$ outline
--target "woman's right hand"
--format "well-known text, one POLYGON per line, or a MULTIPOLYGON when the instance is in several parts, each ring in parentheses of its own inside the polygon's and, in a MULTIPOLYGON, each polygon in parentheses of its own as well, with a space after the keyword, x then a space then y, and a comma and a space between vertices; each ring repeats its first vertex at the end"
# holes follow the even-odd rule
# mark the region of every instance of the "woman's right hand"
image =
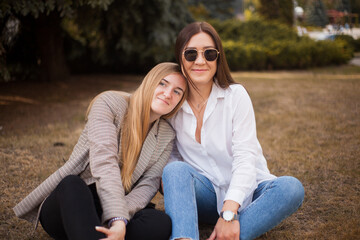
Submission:
POLYGON ((96 226, 96 230, 105 234, 107 237, 99 240, 123 240, 125 239, 126 227, 125 222, 124 222, 120 220, 119 221, 115 221, 113 222, 111 227, 108 229, 104 227, 100 227, 96 226))

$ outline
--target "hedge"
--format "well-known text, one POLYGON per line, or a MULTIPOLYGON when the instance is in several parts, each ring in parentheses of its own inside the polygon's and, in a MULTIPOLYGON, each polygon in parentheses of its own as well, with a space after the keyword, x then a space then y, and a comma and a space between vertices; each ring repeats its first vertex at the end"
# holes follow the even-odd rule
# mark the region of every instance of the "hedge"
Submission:
POLYGON ((275 69, 300 69, 312 67, 346 63, 352 56, 352 52, 346 48, 346 43, 339 41, 322 41, 316 42, 305 38, 302 40, 297 42, 291 41, 274 41, 268 47, 255 44, 249 44, 238 41, 223 41, 223 45, 230 69, 234 71, 239 70, 252 70, 275 69))
POLYGON ((293 28, 274 22, 253 21, 243 22, 236 20, 228 20, 223 22, 217 21, 210 22, 219 33, 222 40, 224 49, 231 71, 242 70, 286 69, 297 69, 338 64, 344 64, 352 58, 355 43, 347 39, 337 39, 333 41, 328 40, 324 41, 315 41, 307 37, 299 37, 293 28))

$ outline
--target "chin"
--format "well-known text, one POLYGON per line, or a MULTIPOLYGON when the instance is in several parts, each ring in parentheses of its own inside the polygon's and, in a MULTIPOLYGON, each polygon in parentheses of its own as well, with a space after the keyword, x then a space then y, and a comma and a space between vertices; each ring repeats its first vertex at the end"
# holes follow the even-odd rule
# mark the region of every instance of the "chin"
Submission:
POLYGON ((163 110, 159 110, 155 112, 157 113, 157 114, 161 116, 165 115, 170 112, 163 110))
POLYGON ((194 78, 196 79, 192 79, 195 84, 209 84, 207 83, 212 82, 212 80, 208 78, 204 78, 198 79, 194 78))

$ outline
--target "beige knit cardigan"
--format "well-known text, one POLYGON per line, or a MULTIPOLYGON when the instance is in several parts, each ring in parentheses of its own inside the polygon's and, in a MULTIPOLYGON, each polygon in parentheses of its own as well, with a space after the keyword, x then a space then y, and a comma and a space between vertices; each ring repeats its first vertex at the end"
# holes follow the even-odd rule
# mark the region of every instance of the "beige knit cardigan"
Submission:
POLYGON ((102 221, 104 223, 108 220, 114 217, 123 217, 130 219, 138 211, 144 208, 154 196, 159 188, 162 171, 168 160, 171 152, 175 135, 174 130, 164 119, 160 119, 155 122, 149 132, 144 142, 136 167, 132 176, 132 190, 128 193, 125 192, 122 184, 118 154, 120 150, 120 133, 122 121, 127 109, 128 103, 127 98, 122 92, 112 91, 108 91, 101 94, 95 101, 89 113, 88 120, 82 133, 69 159, 64 165, 51 175, 19 203, 13 209, 17 216, 37 224, 41 205, 46 198, 56 187, 63 178, 68 175, 79 175, 88 185, 96 182, 96 188, 103 208, 102 221))

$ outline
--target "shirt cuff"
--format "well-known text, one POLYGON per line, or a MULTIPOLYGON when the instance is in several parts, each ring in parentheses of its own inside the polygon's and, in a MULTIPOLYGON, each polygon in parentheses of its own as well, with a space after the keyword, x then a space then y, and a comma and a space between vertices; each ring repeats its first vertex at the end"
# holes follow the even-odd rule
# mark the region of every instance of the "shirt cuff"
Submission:
POLYGON ((228 190, 225 196, 224 203, 227 200, 231 200, 236 202, 240 204, 240 206, 242 206, 244 201, 246 197, 246 194, 242 191, 234 189, 230 189, 232 190, 228 190))

